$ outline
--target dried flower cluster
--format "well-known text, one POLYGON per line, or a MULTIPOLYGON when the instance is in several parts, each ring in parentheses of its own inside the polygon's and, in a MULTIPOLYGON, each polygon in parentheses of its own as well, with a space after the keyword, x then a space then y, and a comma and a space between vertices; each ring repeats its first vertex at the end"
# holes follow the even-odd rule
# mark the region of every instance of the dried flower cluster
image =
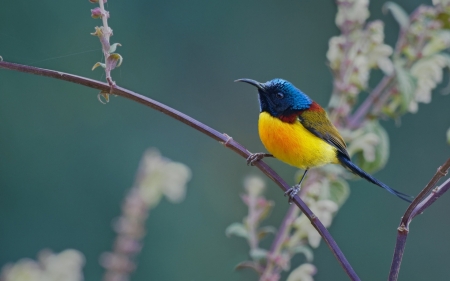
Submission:
POLYGON ((80 281, 84 280, 82 271, 85 261, 84 257, 80 252, 70 249, 57 254, 53 253, 48 250, 44 250, 39 253, 37 261, 29 259, 23 259, 13 264, 8 264, 3 267, 0 276, 0 281, 58 281, 62 280, 69 281, 80 281))
MULTIPOLYGON (((397 116, 407 111, 414 113, 418 112, 418 103, 430 103, 432 90, 442 81, 443 75, 443 69, 450 66, 450 55, 444 51, 450 47, 450 24, 449 20, 450 12, 450 5, 445 1, 433 1, 437 6, 421 6, 417 9, 413 13, 409 19, 405 16, 397 19, 402 28, 405 36, 398 46, 398 52, 394 59, 396 65, 397 83, 391 90, 391 96, 383 112, 390 116, 397 116)), ((404 13, 397 5, 398 13, 404 13)))
MULTIPOLYGON (((354 162, 368 172, 374 172, 385 166, 389 156, 389 136, 377 120, 386 117, 398 119, 407 112, 417 113, 419 103, 429 103, 431 99, 431 91, 442 81, 443 68, 450 67, 450 56, 445 52, 450 46, 450 0, 433 0, 434 6, 420 6, 409 16, 395 3, 387 2, 384 7, 385 11, 390 11, 400 26, 400 33, 395 49, 384 42, 384 23, 379 20, 366 22, 369 17, 369 0, 337 0, 338 10, 336 17, 336 23, 342 35, 331 37, 327 57, 334 78, 333 91, 328 109, 330 118, 339 129, 348 145, 347 149, 354 162), (369 78, 373 69, 380 69, 385 76, 356 110, 355 106, 361 94, 371 88, 369 84, 369 78)), ((249 267, 260 273, 260 281, 279 281, 281 272, 290 270, 290 260, 296 253, 303 253, 306 258, 306 263, 293 270, 287 280, 298 281, 312 280, 316 269, 311 263, 313 255, 311 248, 318 248, 321 238, 305 215, 300 215, 296 208, 289 209, 269 251, 258 248, 258 240, 254 241, 261 221, 264 217, 257 217, 253 221, 251 214, 259 213, 247 198, 243 200, 249 208, 249 216, 245 218, 243 224, 233 223, 226 232, 249 239, 251 261, 242 262, 237 268, 249 267)), ((349 174, 340 167, 331 165, 311 170, 303 184, 300 196, 326 227, 330 226, 335 215, 349 194, 348 182, 343 178, 349 178, 349 174)), ((261 189, 254 201, 269 202, 261 196, 261 189)), ((246 187, 248 195, 242 198, 251 197, 247 181, 246 187)), ((273 204, 269 204, 264 208, 271 209, 273 204)), ((447 134, 450 144, 450 128, 447 134)))
POLYGON ((409 17, 403 9, 393 2, 387 2, 384 7, 386 11, 390 11, 400 25, 400 34, 395 49, 384 43, 383 23, 378 20, 369 23, 365 23, 369 15, 367 0, 344 0, 338 1, 338 12, 336 18, 336 23, 343 34, 330 38, 327 56, 334 78, 334 89, 330 105, 330 112, 337 125, 344 127, 348 125, 353 128, 364 125, 364 120, 368 114, 378 117, 388 116, 393 118, 397 118, 409 111, 415 113, 418 109, 418 103, 429 103, 431 99, 431 92, 442 80, 442 69, 450 66, 450 56, 444 51, 450 47, 450 5, 444 1, 434 1, 436 6, 420 6, 409 17), (358 114, 348 124, 346 119, 351 113, 359 94, 369 88, 368 81, 370 70, 380 68, 386 76, 372 92, 368 99, 369 111, 362 115, 358 114))
MULTIPOLYGON (((368 8, 369 0, 344 0, 338 2, 338 12, 336 16, 336 23, 341 31, 341 35, 332 37, 329 42, 329 49, 327 53, 327 58, 334 77, 333 90, 329 105, 330 118, 340 130, 348 145, 348 151, 358 165, 370 173, 382 168, 387 163, 389 152, 389 141, 388 136, 383 127, 374 119, 366 115, 354 122, 348 122, 348 118, 353 110, 360 94, 369 88, 368 82, 372 69, 380 69, 388 77, 395 76, 395 64, 392 60, 393 48, 384 43, 384 25, 382 21, 378 20, 366 23, 370 14, 368 8)), ((391 3, 386 6, 396 4, 391 3)))
MULTIPOLYGON (((262 249, 259 245, 260 240, 267 236, 267 234, 275 232, 275 228, 271 226, 259 227, 262 220, 266 218, 273 206, 273 202, 263 198, 264 183, 259 177, 251 177, 246 180, 244 186, 247 193, 241 196, 243 201, 248 207, 248 215, 243 219, 243 223, 233 223, 225 230, 228 236, 233 235, 247 239, 250 247, 249 253, 251 260, 240 263, 237 268, 250 268, 256 271, 260 276, 260 280, 269 281, 279 280, 282 271, 289 271, 291 267, 290 262, 293 256, 300 253, 305 256, 306 262, 293 270, 287 280, 295 281, 312 280, 317 269, 310 263, 313 259, 313 254, 311 249, 319 246, 321 238, 304 214, 299 215, 299 209, 295 206, 291 206, 284 223, 278 231, 270 250, 262 249)), ((338 167, 323 167, 315 175, 320 173, 321 177, 308 177, 301 192, 301 196, 326 227, 330 226, 333 218, 338 209, 345 201, 349 193, 348 183, 340 178, 344 171, 338 167)))
MULTIPOLYGON (((135 182, 125 199, 122 208, 122 216, 114 221, 114 230, 118 233, 112 252, 103 253, 99 261, 106 270, 104 277, 104 281, 128 281, 130 273, 134 271, 136 266, 134 260, 142 247, 142 239, 145 235, 145 222, 149 214, 149 210, 155 208, 164 195, 171 203, 179 203, 185 198, 187 182, 191 179, 191 170, 185 165, 163 157, 156 149, 150 149, 145 152, 141 161, 135 182)), ((37 262, 29 259, 24 259, 14 264, 8 264, 3 267, 0 277, 0 281, 83 281, 82 268, 84 264, 84 256, 76 250, 66 250, 56 255, 45 249, 39 254, 37 262)))
MULTIPOLYGON (((110 16, 109 12, 105 10, 104 5, 107 1, 105 0, 90 0, 91 3, 98 3, 99 7, 91 9, 91 14, 92 18, 97 19, 102 19, 103 25, 102 27, 95 26, 95 32, 90 34, 98 37, 102 45, 103 54, 105 58, 105 63, 98 62, 93 66, 92 70, 100 66, 105 70, 106 79, 111 87, 115 87, 115 83, 111 77, 111 71, 122 64, 123 58, 120 54, 116 53, 115 52, 118 46, 122 45, 119 43, 110 44, 110 38, 113 34, 113 30, 108 26, 108 22, 107 20, 110 16)), ((98 96, 99 101, 103 103, 109 102, 109 92, 101 91, 98 96), (105 102, 102 101, 101 97, 105 98, 105 102)))
POLYGON ((191 177, 191 171, 187 166, 181 163, 172 161, 161 156, 159 152, 155 149, 149 149, 144 154, 139 168, 134 186, 131 189, 125 199, 122 208, 122 216, 115 221, 114 226, 114 230, 118 233, 114 246, 113 252, 104 253, 101 258, 100 262, 106 270, 104 277, 104 281, 124 281, 129 280, 129 275, 136 267, 134 260, 136 256, 140 251, 142 247, 142 239, 145 235, 145 222, 149 214, 149 210, 155 208, 164 195, 171 202, 176 203, 180 202, 185 198, 186 190, 186 185, 191 177))
POLYGON ((329 42, 329 49, 327 53, 327 58, 334 77, 334 91, 328 108, 332 111, 336 110, 334 118, 337 123, 341 124, 339 119, 349 115, 357 99, 357 95, 362 91, 368 89, 368 81, 371 69, 380 68, 385 74, 390 75, 394 69, 393 64, 389 57, 393 52, 392 48, 384 43, 384 23, 378 20, 365 24, 365 22, 369 16, 368 6, 369 0, 343 0, 338 2, 338 12, 336 18, 336 23, 342 33, 341 35, 332 37, 329 42))

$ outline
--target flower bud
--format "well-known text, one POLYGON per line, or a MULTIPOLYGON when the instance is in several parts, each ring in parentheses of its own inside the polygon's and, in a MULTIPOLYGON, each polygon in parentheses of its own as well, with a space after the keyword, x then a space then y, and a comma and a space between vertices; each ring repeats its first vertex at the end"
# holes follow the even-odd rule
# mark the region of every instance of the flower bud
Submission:
POLYGON ((107 11, 103 12, 105 13, 103 14, 101 8, 99 7, 95 7, 97 8, 91 9, 91 17, 95 19, 102 18, 103 15, 107 15, 106 16, 106 18, 109 18, 109 12, 107 11))
POLYGON ((97 8, 91 9, 91 17, 95 19, 101 18, 102 16, 101 9, 99 7, 95 7, 97 8))

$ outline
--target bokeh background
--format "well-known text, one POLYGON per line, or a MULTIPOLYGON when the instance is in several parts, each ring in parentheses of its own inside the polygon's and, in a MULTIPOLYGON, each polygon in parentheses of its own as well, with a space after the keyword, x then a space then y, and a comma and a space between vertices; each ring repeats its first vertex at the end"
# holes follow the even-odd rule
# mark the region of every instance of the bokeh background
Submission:
MULTIPOLYGON (((184 203, 173 205, 164 200, 150 215, 144 245, 133 280, 256 280, 256 275, 249 270, 236 272, 234 266, 248 257, 248 246, 243 239, 225 236, 225 228, 233 222, 240 221, 247 211, 239 197, 245 175, 261 173, 255 168, 247 167, 244 160, 218 143, 169 117, 131 101, 113 97, 108 105, 98 103, 96 90, 56 80, 0 69, 0 266, 24 257, 35 258, 40 249, 49 248, 57 252, 71 247, 80 251, 86 256, 85 280, 99 280, 103 272, 98 260, 101 253, 110 250, 115 236, 110 224, 120 213, 121 200, 132 183, 142 154, 149 147, 157 147, 165 156, 188 165, 193 173, 184 203)), ((339 33, 334 23, 336 9, 334 1, 259 1, 255 0, 205 1, 110 1, 106 4, 111 16, 109 23, 115 32, 110 41, 123 44, 117 51, 124 57, 123 66, 113 71, 113 78, 118 84, 167 104, 233 137, 254 152, 264 150, 257 133, 258 104, 254 89, 232 81, 244 77, 265 81, 278 76, 290 80, 323 106, 328 103, 332 87, 331 75, 325 57, 329 38, 339 33)), ((3 0, 0 9, 0 54, 5 60, 68 72, 101 80, 105 78, 101 69, 91 71, 91 67, 102 58, 98 39, 88 34, 101 22, 90 17, 90 9, 96 7, 87 1, 17 1, 3 0)), ((408 205, 364 181, 353 181, 351 195, 334 220, 331 232, 362 280, 383 280, 387 277, 394 246, 398 221, 408 205)), ((446 144, 445 133, 450 125, 450 97, 434 92, 432 104, 420 106, 418 113, 404 116, 400 125, 392 121, 381 122, 390 135, 391 151, 389 163, 376 176, 394 188, 416 195, 450 154, 450 147, 446 144)), ((400 280, 450 280, 448 257, 450 253, 449 195, 447 195, 413 222, 400 275, 400 280)), ((346 276, 323 242, 315 252, 314 264, 318 267, 317 280, 346 280, 346 276)), ((278 227, 288 207, 281 190, 267 180, 267 197, 275 201, 276 207, 266 223, 278 227)), ((384 1, 370 1, 371 19, 382 19, 386 24, 386 41, 393 45, 399 29, 392 17, 381 12, 384 1)), ((282 177, 293 184, 296 169, 274 160, 267 160, 282 177)), ((409 12, 425 1, 402 0, 397 2, 409 12)), ((303 262, 303 256, 293 259, 294 265, 303 262)), ((372 77, 375 83, 380 76, 376 72, 372 77)), ((269 246, 271 238, 262 245, 269 246)))

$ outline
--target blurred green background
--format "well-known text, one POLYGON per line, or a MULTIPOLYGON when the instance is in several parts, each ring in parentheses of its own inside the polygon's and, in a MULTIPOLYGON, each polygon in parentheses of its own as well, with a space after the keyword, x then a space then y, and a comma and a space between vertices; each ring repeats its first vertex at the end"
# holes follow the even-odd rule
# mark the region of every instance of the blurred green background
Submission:
MULTIPOLYGON (((238 194, 243 193, 242 182, 247 174, 260 174, 256 168, 246 167, 244 159, 198 132, 162 114, 131 101, 114 96, 106 106, 97 101, 97 90, 51 79, 0 69, 0 265, 26 257, 35 258, 40 249, 49 248, 57 252, 67 248, 79 249, 88 260, 84 269, 86 280, 100 280, 103 271, 98 262, 100 253, 110 250, 115 235, 111 227, 112 220, 120 214, 121 200, 133 181, 142 153, 149 147, 156 147, 167 157, 187 164, 193 172, 186 199, 182 204, 173 205, 164 200, 150 215, 144 245, 133 280, 256 280, 256 275, 249 271, 235 272, 234 266, 248 257, 248 247, 244 239, 225 237, 224 230, 230 223, 241 220, 247 211, 238 194)), ((332 87, 331 73, 327 67, 325 55, 330 37, 339 33, 334 23, 336 9, 334 1, 259 1, 255 0, 237 1, 111 1, 106 4, 111 16, 109 23, 115 32, 110 41, 123 44, 117 51, 124 57, 123 66, 113 71, 113 78, 118 84, 167 104, 233 137, 254 152, 263 151, 257 132, 258 105, 254 89, 232 81, 244 77, 264 81, 277 77, 287 78, 322 105, 327 105, 332 87)), ((4 0, 0 12, 0 54, 5 60, 68 72, 101 80, 105 78, 101 69, 90 70, 102 56, 98 39, 88 34, 101 22, 90 17, 90 9, 96 7, 87 1, 16 1, 4 0)), ((399 219, 408 205, 365 181, 353 181, 351 197, 340 211, 330 230, 362 280, 385 280, 389 270, 399 219)), ((382 122, 391 137, 391 155, 387 167, 375 176, 395 188, 416 195, 450 154, 444 135, 450 124, 450 97, 435 92, 431 105, 420 105, 418 114, 406 114, 399 126, 392 121, 382 122)), ((447 195, 413 222, 400 275, 400 280, 448 280, 450 275, 447 257, 450 253, 449 195, 447 195)), ((315 252, 314 264, 318 267, 317 280, 346 280, 346 276, 323 242, 315 252)), ((275 201, 277 206, 266 223, 278 227, 288 207, 281 190, 266 179, 268 186, 267 197, 275 201)), ((370 1, 371 19, 382 19, 386 24, 386 41, 392 45, 399 29, 392 17, 381 13, 382 1, 370 1)), ((266 160, 283 177, 292 184, 296 169, 274 160, 266 160)), ((401 0, 397 2, 410 12, 424 1, 401 0)), ((304 261, 300 256, 293 260, 294 266, 304 261)), ((374 83, 381 76, 372 76, 374 83)), ((269 247, 271 238, 263 244, 269 247)))

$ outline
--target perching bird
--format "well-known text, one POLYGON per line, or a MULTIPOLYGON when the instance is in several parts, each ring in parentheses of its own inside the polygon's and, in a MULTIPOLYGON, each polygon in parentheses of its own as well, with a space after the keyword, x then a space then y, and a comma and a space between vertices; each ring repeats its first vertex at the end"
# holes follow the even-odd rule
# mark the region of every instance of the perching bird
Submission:
POLYGON ((340 164, 355 174, 410 203, 412 197, 393 189, 371 176, 352 162, 346 148, 346 144, 336 128, 330 121, 325 110, 318 104, 288 81, 281 79, 274 79, 264 83, 249 79, 239 79, 235 81, 248 83, 258 88, 260 108, 258 126, 260 138, 265 147, 271 154, 263 153, 255 153, 246 160, 251 164, 265 157, 273 157, 305 171, 299 183, 287 191, 291 203, 293 197, 299 192, 302 180, 310 168, 321 166, 329 163, 340 164))

